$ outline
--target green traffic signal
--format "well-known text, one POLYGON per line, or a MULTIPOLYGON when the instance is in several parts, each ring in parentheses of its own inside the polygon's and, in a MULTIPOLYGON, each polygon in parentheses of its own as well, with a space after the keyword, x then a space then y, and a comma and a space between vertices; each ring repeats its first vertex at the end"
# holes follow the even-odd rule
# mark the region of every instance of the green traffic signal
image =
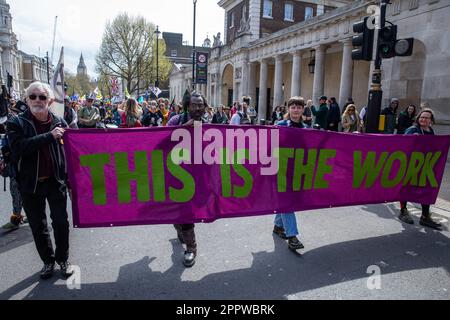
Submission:
POLYGON ((395 57, 395 51, 394 49, 396 41, 397 35, 397 28, 396 24, 391 26, 386 26, 379 30, 379 44, 378 48, 380 55, 382 59, 386 59, 390 58, 395 57))

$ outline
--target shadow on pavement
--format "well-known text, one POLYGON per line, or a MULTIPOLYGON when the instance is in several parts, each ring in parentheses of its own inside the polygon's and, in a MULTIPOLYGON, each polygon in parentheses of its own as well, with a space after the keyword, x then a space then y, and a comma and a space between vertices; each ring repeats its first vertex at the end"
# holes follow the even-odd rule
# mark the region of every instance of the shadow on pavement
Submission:
MULTIPOLYGON (((384 206, 376 205, 371 205, 361 206, 361 210, 366 212, 375 214, 379 217, 385 219, 390 219, 390 220, 394 219, 400 223, 406 228, 409 229, 413 228, 413 229, 417 227, 422 228, 419 223, 419 217, 412 216, 415 223, 414 225, 409 225, 405 224, 398 219, 398 215, 400 214, 399 210, 393 203, 389 203, 384 206)), ((435 214, 433 214, 433 209, 431 209, 432 214, 432 218, 438 222, 441 222, 442 219, 435 214)), ((441 230, 444 231, 448 231, 449 229, 447 223, 443 223, 441 230)), ((411 209, 415 207, 410 203, 408 203, 408 208, 411 209)))
POLYGON ((0 254, 16 248, 29 243, 33 243, 34 239, 30 228, 27 224, 26 226, 20 226, 18 230, 8 231, 0 228, 0 254))
MULTIPOLYGON (((250 268, 213 273, 197 281, 181 281, 182 274, 191 272, 183 267, 181 263, 183 248, 177 240, 171 240, 173 265, 165 272, 153 272, 150 265, 156 258, 145 256, 140 260, 121 267, 117 281, 110 283, 81 283, 81 290, 70 290, 64 285, 54 284, 60 277, 56 274, 50 282, 41 281, 26 295, 25 299, 173 299, 199 300, 218 299, 224 300, 233 299, 248 299, 252 300, 267 299, 285 299, 290 295, 339 283, 368 278, 367 268, 372 265, 380 265, 383 275, 430 268, 443 268, 449 274, 450 258, 448 252, 450 245, 450 239, 440 232, 428 230, 419 233, 419 227, 408 228, 397 234, 350 241, 332 244, 306 251, 301 255, 296 255, 287 249, 286 242, 274 236, 275 250, 271 252, 258 252, 253 254, 253 262, 250 268)), ((38 282, 37 274, 0 293, 0 300, 9 299, 38 282)), ((194 268, 201 268, 209 262, 200 256, 194 268)), ((355 283, 365 288, 366 281, 355 283)), ((97 272, 102 272, 102 268, 99 264, 97 272)))

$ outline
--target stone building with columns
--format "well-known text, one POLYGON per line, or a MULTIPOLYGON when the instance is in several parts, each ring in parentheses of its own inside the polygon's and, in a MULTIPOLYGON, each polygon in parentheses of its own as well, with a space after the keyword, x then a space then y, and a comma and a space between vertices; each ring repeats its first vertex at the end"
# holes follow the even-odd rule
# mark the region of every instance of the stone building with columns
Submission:
POLYGON ((47 83, 53 74, 53 67, 49 65, 49 71, 47 71, 47 63, 46 58, 42 58, 31 54, 28 54, 22 51, 19 51, 20 59, 21 63, 20 76, 20 93, 23 95, 27 87, 33 82, 38 81, 42 82, 47 83))
MULTIPOLYGON (((258 107, 259 120, 268 118, 274 106, 283 105, 292 95, 300 95, 317 103, 320 95, 335 96, 342 107, 347 97, 352 97, 359 108, 367 104, 372 64, 365 61, 351 61, 352 46, 351 40, 354 35, 352 25, 368 15, 367 7, 380 2, 367 0, 345 1, 318 1, 223 0, 218 3, 225 11, 225 44, 214 48, 211 53, 208 84, 198 89, 205 92, 211 105, 223 104, 228 105, 246 95, 252 97, 252 103, 258 107)), ((435 111, 438 124, 450 126, 450 91, 446 89, 450 84, 450 25, 447 20, 450 15, 450 4, 448 0, 392 0, 387 11, 387 19, 398 26, 398 38, 415 37, 413 56, 407 57, 397 57, 383 61, 383 106, 393 97, 399 98, 402 109, 410 102, 417 105, 427 101, 435 111)), ((171 74, 171 88, 181 87, 183 92, 192 82, 190 70, 186 69, 171 74)))
POLYGON ((19 94, 20 90, 20 55, 17 46, 18 42, 17 37, 12 30, 12 17, 10 11, 10 6, 6 2, 6 0, 0 0, 0 83, 6 85, 7 85, 7 78, 8 74, 12 76, 13 80, 11 91, 11 93, 19 94))

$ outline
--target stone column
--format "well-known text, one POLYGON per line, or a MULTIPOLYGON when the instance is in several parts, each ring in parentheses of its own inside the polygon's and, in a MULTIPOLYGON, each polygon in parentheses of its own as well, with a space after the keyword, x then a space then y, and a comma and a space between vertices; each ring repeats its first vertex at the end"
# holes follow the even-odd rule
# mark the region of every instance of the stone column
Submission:
POLYGON ((301 61, 302 63, 301 53, 298 51, 292 53, 293 57, 292 78, 291 92, 291 96, 300 96, 301 94, 301 61))
POLYGON ((269 120, 266 118, 267 110, 267 92, 268 70, 268 64, 267 60, 261 60, 260 63, 260 72, 259 93, 259 97, 258 120, 264 119, 269 120))
POLYGON ((241 83, 236 81, 235 79, 233 86, 233 104, 236 101, 240 101, 239 91, 240 89, 241 83))
POLYGON ((215 93, 216 97, 215 102, 217 106, 221 104, 223 104, 222 97, 222 80, 220 72, 216 73, 216 82, 215 93))
POLYGON ((209 75, 208 76, 208 80, 206 85, 205 83, 205 96, 208 102, 211 104, 210 91, 210 87, 211 87, 209 75))
POLYGON ((248 94, 252 99, 252 103, 255 107, 256 103, 255 99, 256 95, 256 63, 250 62, 249 65, 248 69, 249 71, 249 78, 248 90, 248 94))
POLYGON ((250 77, 249 73, 250 71, 249 64, 248 60, 244 60, 242 64, 242 71, 241 92, 241 96, 240 98, 245 95, 248 96, 249 94, 249 77, 250 77))
MULTIPOLYGON (((186 88, 190 93, 192 90, 192 79, 188 78, 187 80, 186 78, 186 88)), ((184 95, 184 92, 183 93, 184 95)))
POLYGON ((323 44, 318 46, 314 47, 315 51, 315 68, 313 88, 313 102, 317 107, 319 104, 319 100, 320 96, 324 95, 324 75, 325 67, 324 69, 325 63, 325 48, 323 44))
POLYGON ((353 74, 352 46, 352 42, 351 39, 346 39, 342 41, 343 45, 343 54, 342 67, 340 87, 339 102, 340 107, 343 108, 348 98, 352 96, 353 74))
POLYGON ((283 56, 278 54, 275 58, 275 68, 274 89, 274 109, 276 106, 283 105, 284 103, 284 95, 282 86, 283 80, 283 56))

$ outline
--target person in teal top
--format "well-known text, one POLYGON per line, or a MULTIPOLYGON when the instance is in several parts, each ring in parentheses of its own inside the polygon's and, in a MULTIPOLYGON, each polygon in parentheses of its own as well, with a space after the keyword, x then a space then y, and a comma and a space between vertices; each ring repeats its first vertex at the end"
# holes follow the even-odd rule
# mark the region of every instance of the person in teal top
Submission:
POLYGON ((315 117, 314 124, 316 125, 320 125, 321 129, 325 130, 327 129, 327 125, 328 107, 326 101, 327 101, 327 97, 326 96, 322 96, 319 100, 320 106, 318 111, 317 111, 315 106, 312 106, 311 109, 312 113, 315 117))

